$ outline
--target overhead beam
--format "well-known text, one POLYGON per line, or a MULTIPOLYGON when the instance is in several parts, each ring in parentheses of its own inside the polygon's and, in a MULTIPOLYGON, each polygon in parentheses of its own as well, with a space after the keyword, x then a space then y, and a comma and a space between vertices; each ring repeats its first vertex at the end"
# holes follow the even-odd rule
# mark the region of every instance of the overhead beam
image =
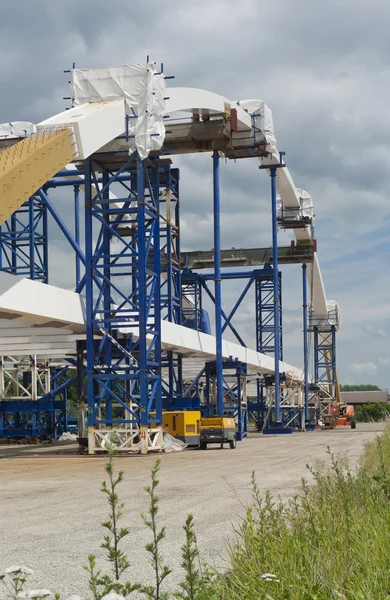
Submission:
MULTIPOLYGON (((221 250, 221 267, 238 267, 257 266, 267 264, 272 264, 272 247, 267 248, 234 248, 221 250)), ((309 263, 313 261, 314 249, 314 244, 308 244, 280 247, 278 249, 278 260, 280 264, 290 264, 309 263)), ((181 267, 196 270, 214 268, 214 250, 209 251, 193 251, 182 254, 181 263, 181 267)))

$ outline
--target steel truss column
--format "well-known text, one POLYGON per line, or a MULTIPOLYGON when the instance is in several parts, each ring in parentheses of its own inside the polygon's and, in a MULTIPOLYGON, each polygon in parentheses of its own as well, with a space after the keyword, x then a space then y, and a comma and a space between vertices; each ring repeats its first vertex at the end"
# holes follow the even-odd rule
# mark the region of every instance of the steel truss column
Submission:
POLYGON ((273 276, 274 306, 274 357, 275 361, 274 370, 274 380, 275 392, 274 396, 275 406, 275 419, 277 425, 281 422, 280 395, 280 369, 279 362, 281 354, 280 341, 280 329, 281 325, 280 320, 279 293, 278 251, 277 232, 277 198, 276 177, 277 167, 270 167, 271 183, 272 217, 272 232, 273 276))
MULTIPOLYGON (((179 188, 180 174, 178 169, 172 169, 170 165, 163 165, 159 183, 160 214, 160 242, 161 264, 161 319, 180 324, 182 320, 182 308, 180 254, 180 221, 179 188)), ((171 350, 162 354, 162 398, 164 410, 179 410, 182 406, 183 385, 182 376, 182 356, 174 354, 171 350)))
POLYGON ((309 360, 308 327, 308 304, 307 281, 307 266, 304 262, 302 266, 302 276, 303 298, 303 338, 304 360, 304 412, 305 422, 306 426, 310 422, 309 405, 309 360))
POLYGON ((314 325, 313 329, 314 333, 314 369, 315 385, 319 388, 320 416, 323 418, 328 418, 330 411, 330 406, 337 401, 336 356, 336 326, 329 323, 324 323, 319 326, 314 325))
POLYGON ((21 206, 0 228, 0 270, 17 275, 24 276, 37 281, 48 282, 48 234, 47 209, 37 193, 21 206))
POLYGON ((219 163, 219 155, 218 151, 214 151, 213 156, 213 211, 214 233, 214 269, 215 291, 215 326, 216 348, 216 385, 217 407, 217 414, 223 414, 223 368, 222 345, 222 295, 221 264, 220 216, 220 200, 219 163))
POLYGON ((157 162, 148 166, 137 156, 135 165, 133 155, 121 169, 104 174, 103 187, 99 187, 98 179, 89 160, 85 161, 85 230, 87 338, 86 342, 87 364, 88 426, 89 453, 105 448, 115 428, 115 443, 119 450, 139 449, 142 453, 162 447, 161 415, 162 411, 161 388, 161 326, 160 259, 159 166, 157 162), (126 197, 110 199, 109 186, 121 182, 126 191, 126 197), (130 188, 120 181, 119 176, 126 171, 132 174, 130 188), (99 191, 92 196, 92 181, 99 191), (93 241, 95 235, 97 239, 96 246, 93 241))
POLYGON ((246 385, 247 373, 247 365, 236 360, 223 361, 223 411, 219 412, 217 401, 217 368, 216 361, 212 361, 206 362, 205 369, 205 388, 204 411, 206 416, 217 415, 226 415, 234 418, 237 430, 237 440, 240 441, 247 435, 248 428, 247 409, 247 389, 246 385))
POLYGON ((181 280, 180 257, 180 221, 179 198, 179 169, 171 169, 170 165, 164 165, 160 178, 160 192, 159 190, 161 216, 160 225, 161 267, 161 311, 163 319, 180 324, 181 320, 181 280))
MULTIPOLYGON (((277 330, 279 360, 283 360, 282 310, 282 273, 278 272, 278 298, 279 328, 277 324, 275 310, 274 283, 274 271, 270 266, 266 266, 263 270, 256 272, 255 281, 255 301, 256 323, 256 351, 269 355, 275 356, 277 345, 275 341, 275 330, 277 330)), ((272 419, 272 415, 268 414, 265 395, 265 388, 269 387, 270 379, 267 378, 267 387, 262 379, 257 379, 257 406, 250 402, 250 409, 254 416, 258 429, 263 429, 272 419)))

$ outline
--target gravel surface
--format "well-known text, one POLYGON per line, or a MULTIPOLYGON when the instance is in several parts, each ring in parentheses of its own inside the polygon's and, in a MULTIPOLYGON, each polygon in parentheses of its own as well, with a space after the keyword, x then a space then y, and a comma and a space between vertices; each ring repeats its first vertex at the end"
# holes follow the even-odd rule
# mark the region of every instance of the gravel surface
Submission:
MULTIPOLYGON (((13 445, 0 446, 0 517, 2 531, 0 549, 0 570, 15 564, 24 565, 35 570, 31 583, 36 587, 46 587, 67 594, 87 595, 86 574, 82 568, 89 553, 102 554, 99 548, 103 533, 100 523, 107 513, 105 499, 99 491, 105 461, 104 457, 77 456, 73 442, 58 442, 52 445, 33 446, 13 445)), ((372 440, 383 428, 382 424, 358 425, 357 429, 342 428, 331 431, 319 431, 276 436, 252 434, 234 450, 212 447, 206 451, 193 450, 162 456, 159 493, 162 521, 167 527, 167 540, 163 543, 166 561, 172 569, 178 566, 183 538, 182 526, 189 511, 194 514, 199 546, 205 558, 223 569, 226 543, 251 497, 250 474, 255 471, 259 487, 287 497, 294 493, 302 476, 308 476, 306 463, 328 458, 326 452, 327 445, 337 454, 348 454, 351 464, 356 464, 366 442, 372 440)), ((157 457, 121 456, 116 459, 117 466, 126 473, 121 493, 126 506, 124 524, 130 524, 131 532, 125 541, 131 560, 131 575, 138 580, 147 581, 152 573, 144 547, 150 536, 141 522, 140 512, 147 508, 144 486, 149 483, 150 470, 157 457)), ((181 579, 180 569, 169 580, 181 579)))

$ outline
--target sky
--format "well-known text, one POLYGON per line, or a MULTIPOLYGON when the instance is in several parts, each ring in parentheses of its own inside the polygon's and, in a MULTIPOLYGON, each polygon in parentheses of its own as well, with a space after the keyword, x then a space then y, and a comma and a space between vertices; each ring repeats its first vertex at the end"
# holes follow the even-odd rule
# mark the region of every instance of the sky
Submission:
MULTIPOLYGON (((0 0, 0 122, 22 120, 37 122, 65 109, 69 92, 65 70, 75 62, 77 67, 98 67, 145 62, 147 56, 164 64, 165 73, 176 78, 168 85, 204 88, 232 99, 261 98, 272 109, 278 148, 286 152, 286 161, 296 184, 309 192, 316 208, 315 235, 318 242, 318 254, 328 299, 337 299, 341 309, 342 328, 337 335, 337 354, 339 378, 342 383, 373 383, 389 389, 390 351, 390 204, 388 196, 390 185, 390 38, 388 34, 390 3, 386 0, 279 0, 271 3, 260 0, 222 0, 190 2, 167 0, 163 3, 150 0, 0 0)), ((264 247, 271 243, 271 212, 269 181, 254 159, 221 164, 222 247, 264 247)), ((181 170, 182 245, 184 250, 212 248, 212 163, 209 155, 194 155, 174 160, 181 170)), ((284 359, 298 366, 302 365, 301 270, 299 266, 283 267, 284 359)), ((50 257, 50 282, 67 287, 73 286, 72 254, 52 223, 50 257)), ((245 302, 236 322, 251 343, 254 327, 253 295, 245 302)), ((61 191, 52 197, 71 224, 71 200, 61 191)), ((227 311, 242 288, 237 284, 223 289, 223 306, 227 311)), ((280 244, 288 243, 289 235, 280 231, 280 244)))

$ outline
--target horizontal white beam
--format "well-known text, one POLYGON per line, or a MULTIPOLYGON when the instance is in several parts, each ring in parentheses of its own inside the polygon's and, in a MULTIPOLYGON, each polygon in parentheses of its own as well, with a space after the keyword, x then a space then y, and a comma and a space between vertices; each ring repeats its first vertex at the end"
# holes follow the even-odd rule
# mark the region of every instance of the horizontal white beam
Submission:
MULTIPOLYGON (((85 331, 84 310, 84 303, 78 294, 8 274, 0 272, 0 315, 3 320, 8 310, 11 320, 16 312, 10 309, 18 299, 17 306, 18 314, 17 327, 23 326, 23 321, 31 322, 35 319, 43 323, 47 322, 50 328, 47 340, 43 341, 45 333, 42 328, 39 338, 26 337, 18 345, 17 340, 9 343, 3 338, 0 342, 0 354, 41 354, 50 350, 72 352, 72 345, 69 340, 79 339, 85 331), (77 336, 59 335, 64 341, 54 341, 52 331, 55 322, 69 330, 77 330, 77 336), (65 314, 68 320, 64 322, 65 314)), ((214 336, 203 333, 166 321, 161 321, 162 347, 185 355, 197 357, 207 360, 213 360, 215 356, 216 341, 214 336)), ((274 358, 223 339, 222 352, 225 359, 232 357, 246 364, 253 373, 274 373, 274 358)), ((297 378, 302 379, 302 370, 281 361, 279 370, 293 374, 297 378)), ((132 328, 134 337, 138 338, 138 327, 135 322, 132 328)), ((128 333, 130 328, 119 328, 119 332, 128 333)))

